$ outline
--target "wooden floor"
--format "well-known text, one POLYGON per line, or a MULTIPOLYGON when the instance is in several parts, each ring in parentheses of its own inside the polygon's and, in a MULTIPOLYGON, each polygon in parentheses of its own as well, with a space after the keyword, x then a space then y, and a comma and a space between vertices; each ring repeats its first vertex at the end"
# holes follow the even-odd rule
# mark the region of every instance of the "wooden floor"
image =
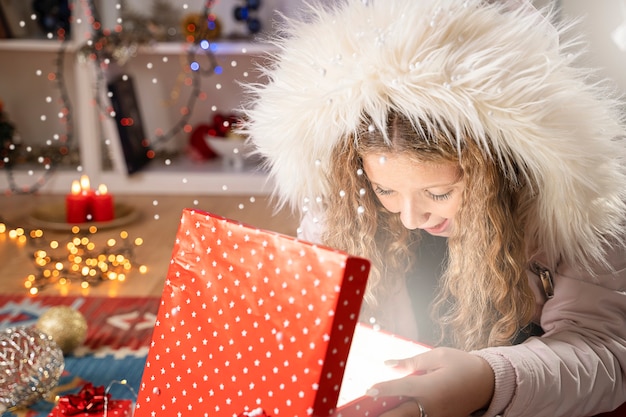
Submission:
MULTIPOLYGON (((40 295, 84 295, 117 297, 122 296, 160 296, 162 290, 181 213, 184 208, 193 208, 213 213, 260 228, 295 236, 297 222, 287 209, 275 214, 270 198, 265 196, 204 196, 200 197, 184 196, 124 196, 116 196, 116 203, 131 209, 138 216, 128 223, 111 228, 101 228, 94 234, 87 235, 97 248, 104 248, 109 239, 116 239, 120 248, 121 232, 128 232, 127 242, 133 242, 138 237, 144 241, 140 246, 133 245, 132 262, 133 267, 124 282, 106 281, 83 290, 77 281, 64 285, 51 285, 41 291, 40 295), (139 265, 147 266, 147 273, 139 273, 139 265)), ((35 251, 48 248, 51 240, 63 244, 75 237, 70 230, 60 230, 45 217, 42 221, 41 211, 54 210, 64 206, 64 196, 56 195, 13 195, 0 197, 0 223, 7 225, 5 231, 0 230, 0 293, 28 293, 24 284, 28 276, 38 272, 34 262, 35 251), (24 243, 10 236, 10 231, 22 228, 27 236, 31 230, 43 230, 43 237, 27 237, 24 243)))

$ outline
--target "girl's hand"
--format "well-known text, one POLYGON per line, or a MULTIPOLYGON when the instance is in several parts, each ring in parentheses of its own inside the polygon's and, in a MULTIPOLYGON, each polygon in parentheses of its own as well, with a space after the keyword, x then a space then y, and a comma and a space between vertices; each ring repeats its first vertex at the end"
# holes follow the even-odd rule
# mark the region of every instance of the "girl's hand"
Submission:
POLYGON ((437 348, 411 358, 387 362, 391 366, 396 366, 409 370, 414 373, 403 378, 384 382, 375 385, 366 393, 371 396, 392 396, 400 395, 412 398, 416 401, 409 401, 381 415, 380 417, 465 417, 478 410, 488 407, 493 395, 495 380, 493 371, 488 363, 480 357, 459 350, 448 348, 437 348), (427 415, 420 416, 418 403, 422 405, 423 410, 427 415))

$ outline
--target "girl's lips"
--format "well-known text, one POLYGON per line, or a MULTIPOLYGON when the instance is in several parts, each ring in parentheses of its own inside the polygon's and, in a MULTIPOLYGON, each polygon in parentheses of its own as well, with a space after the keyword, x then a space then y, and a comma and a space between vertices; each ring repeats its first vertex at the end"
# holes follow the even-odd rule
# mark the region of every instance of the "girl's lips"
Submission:
POLYGON ((427 232, 431 234, 438 234, 444 232, 448 226, 449 222, 449 219, 446 219, 446 220, 439 224, 433 227, 423 229, 427 232))

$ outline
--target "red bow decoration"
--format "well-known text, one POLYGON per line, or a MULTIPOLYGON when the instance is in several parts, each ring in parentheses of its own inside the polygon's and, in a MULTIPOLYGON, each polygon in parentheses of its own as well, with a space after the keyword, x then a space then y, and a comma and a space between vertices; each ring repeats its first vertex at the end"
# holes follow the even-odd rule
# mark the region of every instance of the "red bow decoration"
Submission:
POLYGON ((264 410, 260 408, 259 408, 249 411, 247 411, 242 413, 237 416, 238 417, 272 417, 267 414, 266 414, 264 410))
POLYGON ((86 383, 78 394, 69 394, 60 398, 59 403, 60 410, 63 415, 70 416, 82 413, 98 413, 103 411, 105 406, 105 397, 108 401, 110 394, 105 394, 105 390, 104 386, 94 387, 93 383, 86 383))

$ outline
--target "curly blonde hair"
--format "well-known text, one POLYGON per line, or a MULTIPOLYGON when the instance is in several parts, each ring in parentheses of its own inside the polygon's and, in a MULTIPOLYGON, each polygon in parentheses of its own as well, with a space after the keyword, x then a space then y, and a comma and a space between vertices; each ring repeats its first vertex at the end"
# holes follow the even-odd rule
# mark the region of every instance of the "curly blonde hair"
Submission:
POLYGON ((387 122, 387 133, 371 127, 366 121, 351 139, 343 141, 333 153, 332 166, 327 179, 331 189, 326 201, 326 232, 322 237, 326 244, 369 259, 373 263, 365 302, 370 310, 375 310, 379 300, 386 298, 398 279, 405 279, 415 264, 415 245, 419 243, 419 230, 408 230, 402 224, 398 215, 386 210, 378 200, 362 167, 362 156, 371 153, 403 153, 417 162, 457 163, 465 184, 462 204, 457 215, 455 230, 448 240, 448 259, 432 309, 433 317, 441 328, 441 343, 468 350, 491 346, 510 344, 517 333, 532 320, 534 299, 526 277, 526 245, 524 240, 525 212, 533 197, 527 179, 512 172, 505 172, 496 160, 485 154, 473 140, 447 137, 448 129, 426 131, 433 123, 414 122, 399 113, 390 113, 387 122))

